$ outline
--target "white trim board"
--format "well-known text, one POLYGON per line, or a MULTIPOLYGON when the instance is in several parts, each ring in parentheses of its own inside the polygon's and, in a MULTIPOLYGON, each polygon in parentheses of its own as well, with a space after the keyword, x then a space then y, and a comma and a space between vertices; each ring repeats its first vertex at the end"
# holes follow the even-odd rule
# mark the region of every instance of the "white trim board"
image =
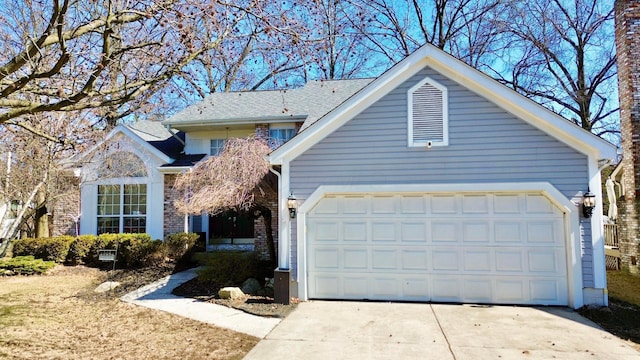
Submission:
POLYGON ((328 185, 319 187, 299 206, 297 220, 297 260, 298 297, 302 300, 308 300, 306 252, 307 239, 306 218, 309 211, 328 194, 400 194, 423 193, 504 193, 525 192, 542 194, 564 213, 565 239, 567 251, 567 270, 569 293, 569 305, 574 308, 580 308, 583 304, 583 287, 579 221, 579 207, 566 198, 562 193, 549 183, 545 182, 530 182, 526 183, 491 183, 469 184, 418 184, 350 185, 340 186, 328 185))

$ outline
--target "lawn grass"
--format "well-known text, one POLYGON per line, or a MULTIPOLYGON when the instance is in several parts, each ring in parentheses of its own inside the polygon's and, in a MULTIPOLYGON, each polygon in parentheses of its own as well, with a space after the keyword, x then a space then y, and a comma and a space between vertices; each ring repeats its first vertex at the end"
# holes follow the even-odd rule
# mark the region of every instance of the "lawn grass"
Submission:
POLYGON ((241 359, 258 342, 257 338, 170 314, 125 303, 116 298, 94 293, 93 289, 103 278, 99 270, 80 267, 56 267, 62 271, 51 275, 0 277, 0 359, 241 359))
POLYGON ((629 340, 637 344, 636 348, 640 348, 640 276, 634 276, 624 271, 607 271, 607 277, 609 296, 609 308, 599 309, 584 308, 580 309, 580 313, 598 324, 608 331, 617 336, 624 339, 629 340))
POLYGON ((614 298, 621 301, 640 307, 640 275, 634 276, 624 271, 607 271, 607 279, 610 298, 614 298))

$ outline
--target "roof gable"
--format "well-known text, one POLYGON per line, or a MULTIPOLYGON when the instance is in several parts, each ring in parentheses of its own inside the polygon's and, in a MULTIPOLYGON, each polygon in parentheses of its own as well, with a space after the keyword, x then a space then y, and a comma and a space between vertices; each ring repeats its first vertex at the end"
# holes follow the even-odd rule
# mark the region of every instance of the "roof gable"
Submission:
POLYGON ((586 131, 533 101, 523 96, 434 46, 428 43, 400 62, 320 119, 312 126, 270 154, 268 158, 271 163, 276 165, 294 159, 371 105, 425 67, 429 67, 481 96, 583 154, 591 155, 599 159, 614 159, 616 155, 616 146, 586 131))
POLYGON ((152 137, 159 139, 154 141, 147 141, 140 135, 139 130, 133 129, 129 126, 125 125, 119 125, 107 134, 103 140, 83 153, 73 157, 65 163, 72 164, 76 164, 80 163, 85 159, 101 149, 99 148, 110 141, 116 141, 119 136, 124 136, 141 149, 157 157, 161 162, 168 163, 173 162, 174 158, 170 155, 176 156, 174 146, 167 146, 167 142, 179 142, 175 139, 171 140, 174 136, 170 136, 162 141, 157 137, 152 137), (166 152, 161 149, 165 148, 166 152))

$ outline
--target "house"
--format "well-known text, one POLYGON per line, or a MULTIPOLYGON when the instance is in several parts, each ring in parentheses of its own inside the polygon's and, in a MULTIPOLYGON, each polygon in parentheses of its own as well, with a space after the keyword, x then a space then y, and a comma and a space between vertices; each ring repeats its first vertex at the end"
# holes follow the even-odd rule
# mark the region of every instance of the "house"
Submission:
MULTIPOLYGON (((218 155, 227 139, 247 136, 255 133, 269 140, 273 149, 293 137, 306 120, 317 120, 366 85, 371 79, 338 81, 313 81, 298 89, 251 92, 212 93, 201 102, 186 109, 165 121, 144 121, 118 126, 106 136, 102 142, 75 160, 82 165, 79 172, 81 187, 80 234, 136 232, 145 232, 157 239, 164 239, 168 234, 184 231, 198 232, 205 237, 210 248, 222 244, 231 244, 236 247, 253 249, 267 255, 266 235, 262 222, 242 213, 204 214, 200 216, 184 216, 177 213, 173 205, 182 195, 172 189, 176 176, 206 157, 218 155)), ((273 198, 273 228, 277 229, 277 199, 273 198)), ((59 226, 55 231, 64 232, 65 226, 59 226)))
POLYGON ((604 256, 600 168, 616 158, 616 147, 524 97, 431 45, 425 45, 320 119, 305 121, 301 133, 271 153, 268 160, 279 173, 279 213, 286 214, 289 206, 298 208, 294 218, 281 215, 279 227, 279 271, 290 278, 290 295, 302 299, 354 299, 519 304, 567 305, 577 309, 584 304, 607 304, 604 256), (595 206, 589 206, 595 193, 595 206))
POLYGON ((275 150, 267 157, 278 176, 279 190, 273 206, 279 253, 275 288, 280 299, 354 299, 521 304, 565 305, 577 308, 585 304, 607 304, 602 221, 600 168, 616 158, 615 146, 587 132, 429 44, 424 46, 376 79, 311 82, 298 89, 214 94, 163 122, 146 122, 116 128, 105 140, 106 148, 98 161, 88 161, 82 172, 82 233, 145 231, 158 239, 172 232, 187 230, 205 233, 210 245, 227 242, 254 244, 257 251, 262 251, 259 223, 234 214, 181 217, 171 206, 177 195, 170 187, 176 175, 207 156, 217 156, 226 138, 246 136, 255 132, 269 138, 275 150), (124 161, 123 153, 133 154, 134 162, 124 161))
POLYGON ((640 25, 640 9, 637 2, 619 0, 615 1, 615 38, 617 62, 618 87, 620 110, 621 146, 623 153, 622 159, 611 176, 620 186, 618 227, 619 231, 619 250, 622 266, 634 274, 640 274, 640 176, 640 154, 638 150, 640 135, 640 111, 638 113, 640 97, 640 82, 638 76, 640 69, 639 53, 640 35, 637 30, 640 25))

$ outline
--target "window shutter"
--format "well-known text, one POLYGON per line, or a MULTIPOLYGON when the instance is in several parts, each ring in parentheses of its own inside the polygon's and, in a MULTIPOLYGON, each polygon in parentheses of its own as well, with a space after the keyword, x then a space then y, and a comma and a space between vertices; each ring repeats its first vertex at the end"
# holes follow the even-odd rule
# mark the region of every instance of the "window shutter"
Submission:
POLYGON ((443 91, 428 83, 425 83, 417 89, 411 94, 412 98, 412 112, 413 142, 428 142, 426 141, 440 142, 444 141, 444 124, 445 120, 443 111, 444 99, 443 91))

